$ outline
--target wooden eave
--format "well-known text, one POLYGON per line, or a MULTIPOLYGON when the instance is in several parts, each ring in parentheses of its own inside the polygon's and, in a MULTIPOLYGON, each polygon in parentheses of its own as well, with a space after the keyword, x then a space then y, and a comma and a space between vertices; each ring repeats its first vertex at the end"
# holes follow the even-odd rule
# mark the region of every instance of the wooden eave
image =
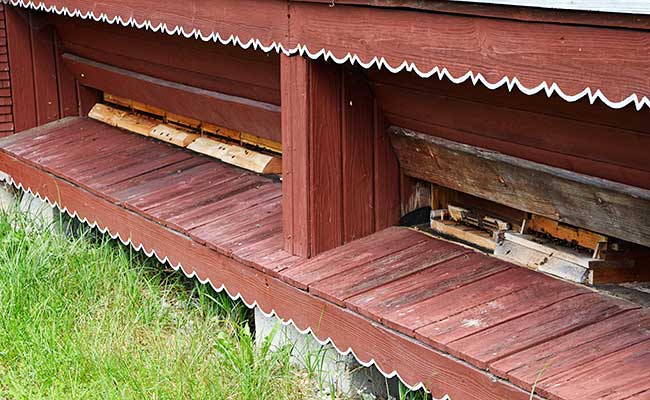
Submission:
POLYGON ((45 0, 41 1, 7 0, 12 5, 168 33, 288 55, 299 54, 313 59, 324 58, 339 63, 355 63, 367 68, 384 68, 393 72, 410 71, 422 77, 448 79, 456 83, 468 81, 494 89, 504 87, 530 94, 543 93, 560 96, 567 101, 601 101, 614 109, 634 104, 637 109, 650 106, 650 52, 646 17, 600 17, 591 13, 566 16, 556 10, 546 18, 543 13, 523 11, 518 7, 503 9, 490 5, 453 11, 459 4, 444 2, 432 12, 408 9, 408 2, 376 2, 345 0, 346 4, 318 1, 290 2, 279 0, 224 0, 207 6, 202 2, 191 4, 166 1, 157 3, 155 8, 144 0, 91 3, 79 0, 45 0), (390 7, 360 7, 358 3, 376 5, 394 4, 407 9, 390 7))
POLYGON ((0 167, 17 187, 32 193, 73 216, 170 265, 246 303, 314 335, 321 343, 331 341, 340 352, 352 352, 363 365, 375 364, 387 377, 395 374, 412 387, 426 386, 438 398, 448 393, 454 400, 527 399, 534 383, 542 398, 571 400, 581 398, 639 399, 650 394, 650 315, 647 310, 570 283, 557 280, 406 228, 389 228, 321 254, 309 260, 289 255, 283 249, 280 183, 192 153, 82 117, 70 117, 0 140, 0 167))

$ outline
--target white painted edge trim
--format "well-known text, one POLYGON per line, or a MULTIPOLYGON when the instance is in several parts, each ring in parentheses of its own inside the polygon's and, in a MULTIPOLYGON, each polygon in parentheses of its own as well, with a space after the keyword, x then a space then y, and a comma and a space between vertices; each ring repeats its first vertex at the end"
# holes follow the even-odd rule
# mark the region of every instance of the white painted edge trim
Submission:
POLYGON ((347 53, 344 57, 338 58, 329 50, 323 48, 315 52, 310 51, 306 44, 298 44, 293 48, 286 48, 282 43, 274 42, 266 46, 258 39, 251 39, 246 42, 241 41, 238 36, 232 35, 224 38, 217 32, 211 32, 207 35, 200 30, 194 29, 187 31, 181 26, 168 27, 166 23, 152 24, 150 20, 139 21, 132 17, 126 20, 119 16, 110 17, 104 14, 95 15, 92 11, 84 12, 78 9, 71 10, 65 7, 59 9, 55 5, 47 6, 39 0, 37 5, 33 0, 0 0, 5 4, 63 15, 113 24, 150 30, 156 32, 164 32, 170 35, 181 35, 187 38, 192 38, 221 43, 223 45, 232 45, 247 49, 251 48, 268 52, 282 53, 288 56, 298 54, 315 60, 321 58, 341 64, 347 63, 357 64, 366 69, 370 69, 374 66, 380 69, 384 68, 393 73, 397 73, 403 71, 414 72, 422 78, 429 78, 435 75, 441 80, 445 78, 454 83, 459 84, 469 80, 476 86, 479 82, 489 89, 494 90, 504 85, 511 91, 516 88, 526 95, 533 95, 544 91, 549 98, 555 93, 568 102, 575 102, 586 96, 593 105, 598 99, 609 107, 615 109, 623 108, 633 103, 638 111, 646 106, 650 108, 650 98, 644 96, 640 98, 637 94, 633 93, 621 101, 611 101, 598 88, 594 91, 589 87, 574 95, 565 94, 556 83, 549 84, 545 81, 534 87, 527 87, 522 84, 517 77, 511 77, 505 76, 496 82, 490 82, 480 73, 475 74, 471 70, 460 76, 454 77, 445 67, 441 68, 437 66, 428 71, 421 71, 414 62, 406 60, 396 66, 390 65, 384 57, 374 57, 366 63, 356 54, 347 53))
MULTIPOLYGON (((427 390, 422 381, 412 386, 404 381, 396 370, 385 372, 376 362, 374 358, 366 361, 357 356, 352 348, 341 350, 330 337, 323 340, 316 336, 315 332, 309 327, 302 329, 291 319, 283 320, 273 308, 268 312, 263 310, 257 301, 249 302, 240 293, 232 294, 224 284, 217 287, 209 278, 201 278, 194 269, 189 271, 180 263, 175 265, 166 257, 160 257, 154 249, 147 250, 143 244, 132 243, 131 238, 123 239, 120 234, 111 232, 109 228, 100 226, 94 219, 91 223, 87 218, 80 217, 75 210, 71 212, 68 208, 50 200, 47 196, 43 196, 37 191, 33 191, 30 187, 25 188, 21 183, 15 181, 12 176, 0 171, 0 175, 9 183, 23 192, 35 197, 44 202, 52 208, 58 209, 60 213, 65 213, 92 228, 96 228, 103 234, 108 234, 112 239, 116 239, 126 246, 130 246, 136 251, 144 253, 148 258, 155 257, 162 264, 170 265, 175 271, 182 271, 187 278, 196 278, 201 284, 209 284, 217 292, 225 291, 230 298, 235 301, 241 300, 249 309, 257 308, 262 314, 268 318, 275 316, 284 326, 291 325, 299 332, 304 335, 310 334, 321 345, 330 345, 340 354, 344 356, 352 354, 359 363, 365 367, 375 366, 380 373, 387 378, 397 377, 407 387, 412 390, 427 390)), ((452 400, 447 394, 439 399, 433 398, 433 400, 452 400)), ((497 377, 490 375, 495 382, 497 377)))

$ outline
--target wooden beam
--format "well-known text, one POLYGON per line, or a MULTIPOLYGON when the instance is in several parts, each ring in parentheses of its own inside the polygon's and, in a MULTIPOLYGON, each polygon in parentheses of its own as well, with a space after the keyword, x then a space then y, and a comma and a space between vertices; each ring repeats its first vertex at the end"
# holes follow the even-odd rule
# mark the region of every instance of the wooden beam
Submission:
POLYGON ((593 93, 597 88, 611 101, 620 101, 633 94, 650 97, 650 78, 647 71, 650 60, 650 46, 647 32, 630 29, 613 29, 550 23, 536 23, 433 12, 423 12, 383 7, 366 7, 292 2, 290 25, 291 45, 306 44, 312 52, 325 49, 341 60, 350 54, 357 55, 364 64, 381 57, 393 67, 401 66, 405 60, 416 65, 421 72, 445 68, 453 77, 462 77, 470 71, 475 75, 480 74, 490 82, 497 83, 505 77, 516 78, 524 87, 535 88, 543 82, 557 84, 566 95, 575 95, 590 87, 593 93))
POLYGON ((13 108, 13 116, 15 132, 19 132, 37 126, 36 97, 34 90, 34 76, 31 45, 31 38, 29 22, 29 11, 17 8, 4 6, 6 13, 6 19, 9 63, 11 68, 10 72, 11 80, 11 100, 13 108))
POLYGON ((384 121, 365 77, 359 70, 320 61, 312 61, 302 57, 282 57, 283 157, 283 185, 285 249, 296 255, 310 257, 350 241, 369 235, 377 230, 395 224, 399 218, 399 168, 384 129, 384 121))
POLYGON ((230 128, 281 141, 280 107, 275 105, 176 83, 86 59, 70 54, 63 54, 63 61, 81 84, 124 97, 132 99, 176 113, 230 128))
POLYGON ((219 160, 251 171, 263 174, 281 174, 281 158, 271 155, 265 154, 214 138, 201 136, 198 130, 186 129, 168 124, 154 118, 119 109, 98 103, 91 110, 88 115, 91 118, 119 128, 170 143, 219 160))
MULTIPOLYGON (((337 0, 336 5, 356 5, 410 9, 424 11, 449 13, 481 17, 487 17, 535 22, 549 22, 592 26, 619 27, 650 30, 650 16, 642 15, 628 15, 616 13, 600 12, 595 13, 583 11, 517 7, 509 5, 470 3, 463 2, 443 1, 438 2, 415 0, 337 0)), ((299 0, 303 2, 322 3, 331 4, 331 0, 299 0)))
POLYGON ((311 61, 298 56, 282 58, 283 134, 283 153, 285 160, 283 182, 285 245, 286 250, 303 257, 309 257, 342 244, 343 238, 341 127, 341 70, 339 66, 311 61))
POLYGON ((206 2, 202 0, 190 0, 182 2, 174 1, 158 1, 153 3, 149 0, 112 0, 108 2, 89 2, 82 0, 48 0, 46 4, 57 9, 79 10, 81 15, 92 13, 97 16, 105 14, 110 22, 118 17, 127 22, 132 18, 141 23, 148 20, 153 28, 165 23, 169 30, 182 27, 186 33, 196 30, 207 36, 212 32, 218 32, 223 40, 235 35, 243 43, 258 39, 265 45, 282 41, 287 35, 286 23, 276 23, 287 18, 287 9, 286 0, 268 0, 261 2, 254 0, 221 0, 217 2, 206 2))
POLYGON ((396 127, 391 127, 392 142, 404 171, 408 175, 512 207, 544 216, 558 221, 650 247, 650 191, 532 162, 471 146, 396 127))

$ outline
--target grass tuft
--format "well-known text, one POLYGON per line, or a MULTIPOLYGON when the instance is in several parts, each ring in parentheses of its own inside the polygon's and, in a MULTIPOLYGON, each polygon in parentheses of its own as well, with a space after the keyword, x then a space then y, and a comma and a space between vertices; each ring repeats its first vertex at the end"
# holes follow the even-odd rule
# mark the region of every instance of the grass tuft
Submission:
POLYGON ((127 398, 176 399, 296 399, 305 397, 300 386, 301 380, 290 366, 290 350, 271 351, 270 341, 257 348, 247 322, 250 318, 249 309, 210 288, 163 269, 159 264, 144 258, 130 249, 100 237, 67 237, 50 229, 36 229, 33 221, 16 212, 0 213, 0 399, 123 399, 127 398))

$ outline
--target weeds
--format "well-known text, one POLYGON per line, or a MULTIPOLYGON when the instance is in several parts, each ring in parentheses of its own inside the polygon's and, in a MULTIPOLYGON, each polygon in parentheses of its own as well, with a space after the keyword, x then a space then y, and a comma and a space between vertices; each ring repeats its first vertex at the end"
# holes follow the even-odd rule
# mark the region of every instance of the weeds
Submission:
POLYGON ((288 351, 270 351, 270 341, 257 349, 247 324, 250 314, 245 307, 208 287, 186 279, 178 273, 165 272, 161 266, 120 245, 99 236, 90 241, 88 235, 70 239, 49 229, 34 229, 34 223, 19 213, 0 213, 0 399, 118 399, 129 398, 180 399, 206 398, 217 399, 304 399, 299 380, 290 365, 288 351))

